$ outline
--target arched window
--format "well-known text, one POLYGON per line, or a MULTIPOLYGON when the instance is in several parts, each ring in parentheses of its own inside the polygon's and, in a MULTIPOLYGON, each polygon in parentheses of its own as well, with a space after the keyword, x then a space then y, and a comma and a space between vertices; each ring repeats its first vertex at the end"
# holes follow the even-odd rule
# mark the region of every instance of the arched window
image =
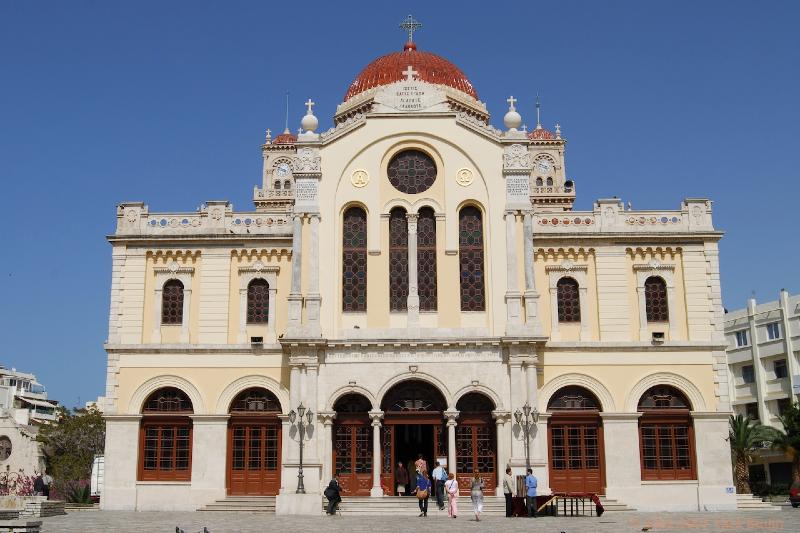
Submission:
POLYGON ((268 321, 269 295, 269 285, 267 281, 261 278, 256 278, 249 282, 247 289, 247 324, 266 324, 268 321))
POLYGON ((691 408, 686 396, 672 386, 660 385, 651 388, 643 394, 638 404, 638 411, 642 413, 639 422, 641 469, 643 480, 696 480, 694 434, 690 412, 691 408))
POLYGON ((436 221, 433 209, 426 207, 419 211, 417 234, 417 258, 418 280, 418 291, 421 311, 437 311, 437 270, 436 247, 436 221))
POLYGON ((360 207, 351 207, 345 211, 343 219, 343 255, 342 308, 344 312, 365 312, 367 308, 367 225, 366 212, 360 207))
POLYGON ((274 183, 274 189, 276 190, 280 190, 281 188, 281 184, 280 180, 275 180, 274 183))
POLYGON ((558 318, 559 322, 581 322, 579 287, 577 281, 570 277, 563 277, 557 283, 557 292, 558 318))
POLYGON ((398 191, 408 194, 416 194, 424 192, 432 186, 437 176, 436 164, 428 154, 418 150, 405 150, 394 156, 388 164, 387 173, 390 182, 398 191))
POLYGON ((164 284, 162 294, 162 324, 182 324, 183 316, 184 287, 182 282, 175 279, 171 279, 164 284))
POLYGON ((543 180, 541 177, 537 177, 539 178, 536 178, 535 185, 539 187, 543 186, 543 180))
POLYGON ((546 181, 546 185, 548 186, 552 186, 553 184, 554 183, 552 178, 550 177, 548 177, 546 181))
POLYGON ((391 210, 389 220, 389 268, 390 274, 389 279, 390 311, 403 311, 407 309, 407 303, 409 282, 408 263, 408 227, 405 209, 397 207, 391 210))
POLYGON ((190 416, 193 412, 192 402, 184 392, 174 387, 166 387, 153 392, 144 403, 140 431, 138 477, 140 481, 187 481, 191 479, 192 421, 190 416))
POLYGON ((291 183, 289 180, 285 180, 284 183, 284 189, 291 189, 291 183))
POLYGON ((460 295, 462 311, 485 311, 484 283, 484 259, 482 218, 480 210, 473 206, 466 206, 459 212, 459 251, 460 273, 460 295))
POLYGON ((664 279, 658 276, 653 276, 646 279, 644 286, 646 314, 647 322, 669 322, 669 317, 667 289, 664 279))

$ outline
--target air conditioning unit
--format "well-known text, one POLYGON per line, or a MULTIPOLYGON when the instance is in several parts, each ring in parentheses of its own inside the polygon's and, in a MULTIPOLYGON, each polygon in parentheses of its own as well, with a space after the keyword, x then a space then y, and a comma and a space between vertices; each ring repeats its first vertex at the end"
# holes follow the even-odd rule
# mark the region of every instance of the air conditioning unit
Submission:
POLYGON ((262 349, 263 347, 263 337, 252 337, 250 338, 251 346, 253 349, 262 349))
POLYGON ((652 344, 657 345, 663 344, 665 341, 665 333, 663 332, 652 332, 652 344))

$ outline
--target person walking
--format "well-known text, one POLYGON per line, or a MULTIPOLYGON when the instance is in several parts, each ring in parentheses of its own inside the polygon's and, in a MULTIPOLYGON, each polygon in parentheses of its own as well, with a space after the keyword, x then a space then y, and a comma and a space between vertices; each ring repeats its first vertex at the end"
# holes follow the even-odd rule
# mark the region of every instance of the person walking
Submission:
POLYGON ((484 495, 483 497, 484 482, 478 473, 475 473, 472 480, 470 493, 476 522, 480 521, 480 516, 483 510, 484 495))
POLYGON ((326 511, 327 515, 335 515, 339 504, 342 501, 340 493, 340 487, 338 479, 338 473, 336 473, 326 489, 325 488, 324 495, 328 501, 328 505, 326 511))
POLYGON ((428 468, 426 460, 423 458, 423 454, 419 453, 417 459, 414 464, 416 472, 419 473, 423 471, 427 472, 428 468))
POLYGON ((437 464, 432 473, 432 482, 434 486, 437 504, 439 510, 444 510, 444 484, 447 479, 447 474, 445 469, 442 465, 437 463, 437 464))
POLYGON ((537 478, 533 474, 531 468, 527 468, 527 475, 525 480, 526 492, 526 503, 528 515, 530 517, 536 517, 537 508, 536 501, 538 482, 537 478))
POLYGON ((396 488, 396 492, 398 496, 405 496, 409 482, 409 473, 401 462, 399 462, 395 474, 396 488))
POLYGON ((459 486, 454 474, 451 472, 448 476, 448 481, 445 482, 445 488, 448 499, 448 516, 452 518, 457 518, 458 510, 458 506, 459 486))
POLYGON ((503 489, 505 500, 505 507, 506 517, 512 517, 513 513, 513 501, 512 503, 514 480, 512 474, 512 469, 507 466, 503 480, 503 489))
POLYGON ((417 481, 415 490, 418 501, 420 512, 420 517, 427 516, 428 504, 428 500, 430 495, 431 483, 429 479, 426 470, 422 470, 417 476, 417 481))

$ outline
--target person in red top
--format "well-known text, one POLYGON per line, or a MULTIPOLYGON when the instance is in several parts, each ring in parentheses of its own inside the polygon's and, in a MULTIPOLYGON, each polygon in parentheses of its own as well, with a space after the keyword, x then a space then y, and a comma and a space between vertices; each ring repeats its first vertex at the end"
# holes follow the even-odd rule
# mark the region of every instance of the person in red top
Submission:
POLYGON ((422 453, 418 454, 418 458, 415 462, 415 468, 418 473, 424 472, 428 472, 427 463, 425 459, 424 460, 422 453))

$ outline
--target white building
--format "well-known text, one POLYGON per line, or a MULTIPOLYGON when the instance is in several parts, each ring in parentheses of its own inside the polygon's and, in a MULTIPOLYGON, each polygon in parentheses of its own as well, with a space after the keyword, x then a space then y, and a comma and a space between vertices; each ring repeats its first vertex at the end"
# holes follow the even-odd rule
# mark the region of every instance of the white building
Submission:
MULTIPOLYGON (((800 295, 790 296, 786 290, 781 290, 778 300, 757 304, 755 299, 750 299, 745 308, 729 312, 725 315, 725 332, 729 347, 727 351, 730 371, 730 395, 735 413, 747 415, 763 424, 783 429, 778 416, 800 395, 800 301, 800 295)), ((753 478, 757 479, 762 476, 772 484, 789 483, 791 476, 791 466, 788 458, 779 452, 765 450, 759 455, 759 460, 751 469, 753 478)))

